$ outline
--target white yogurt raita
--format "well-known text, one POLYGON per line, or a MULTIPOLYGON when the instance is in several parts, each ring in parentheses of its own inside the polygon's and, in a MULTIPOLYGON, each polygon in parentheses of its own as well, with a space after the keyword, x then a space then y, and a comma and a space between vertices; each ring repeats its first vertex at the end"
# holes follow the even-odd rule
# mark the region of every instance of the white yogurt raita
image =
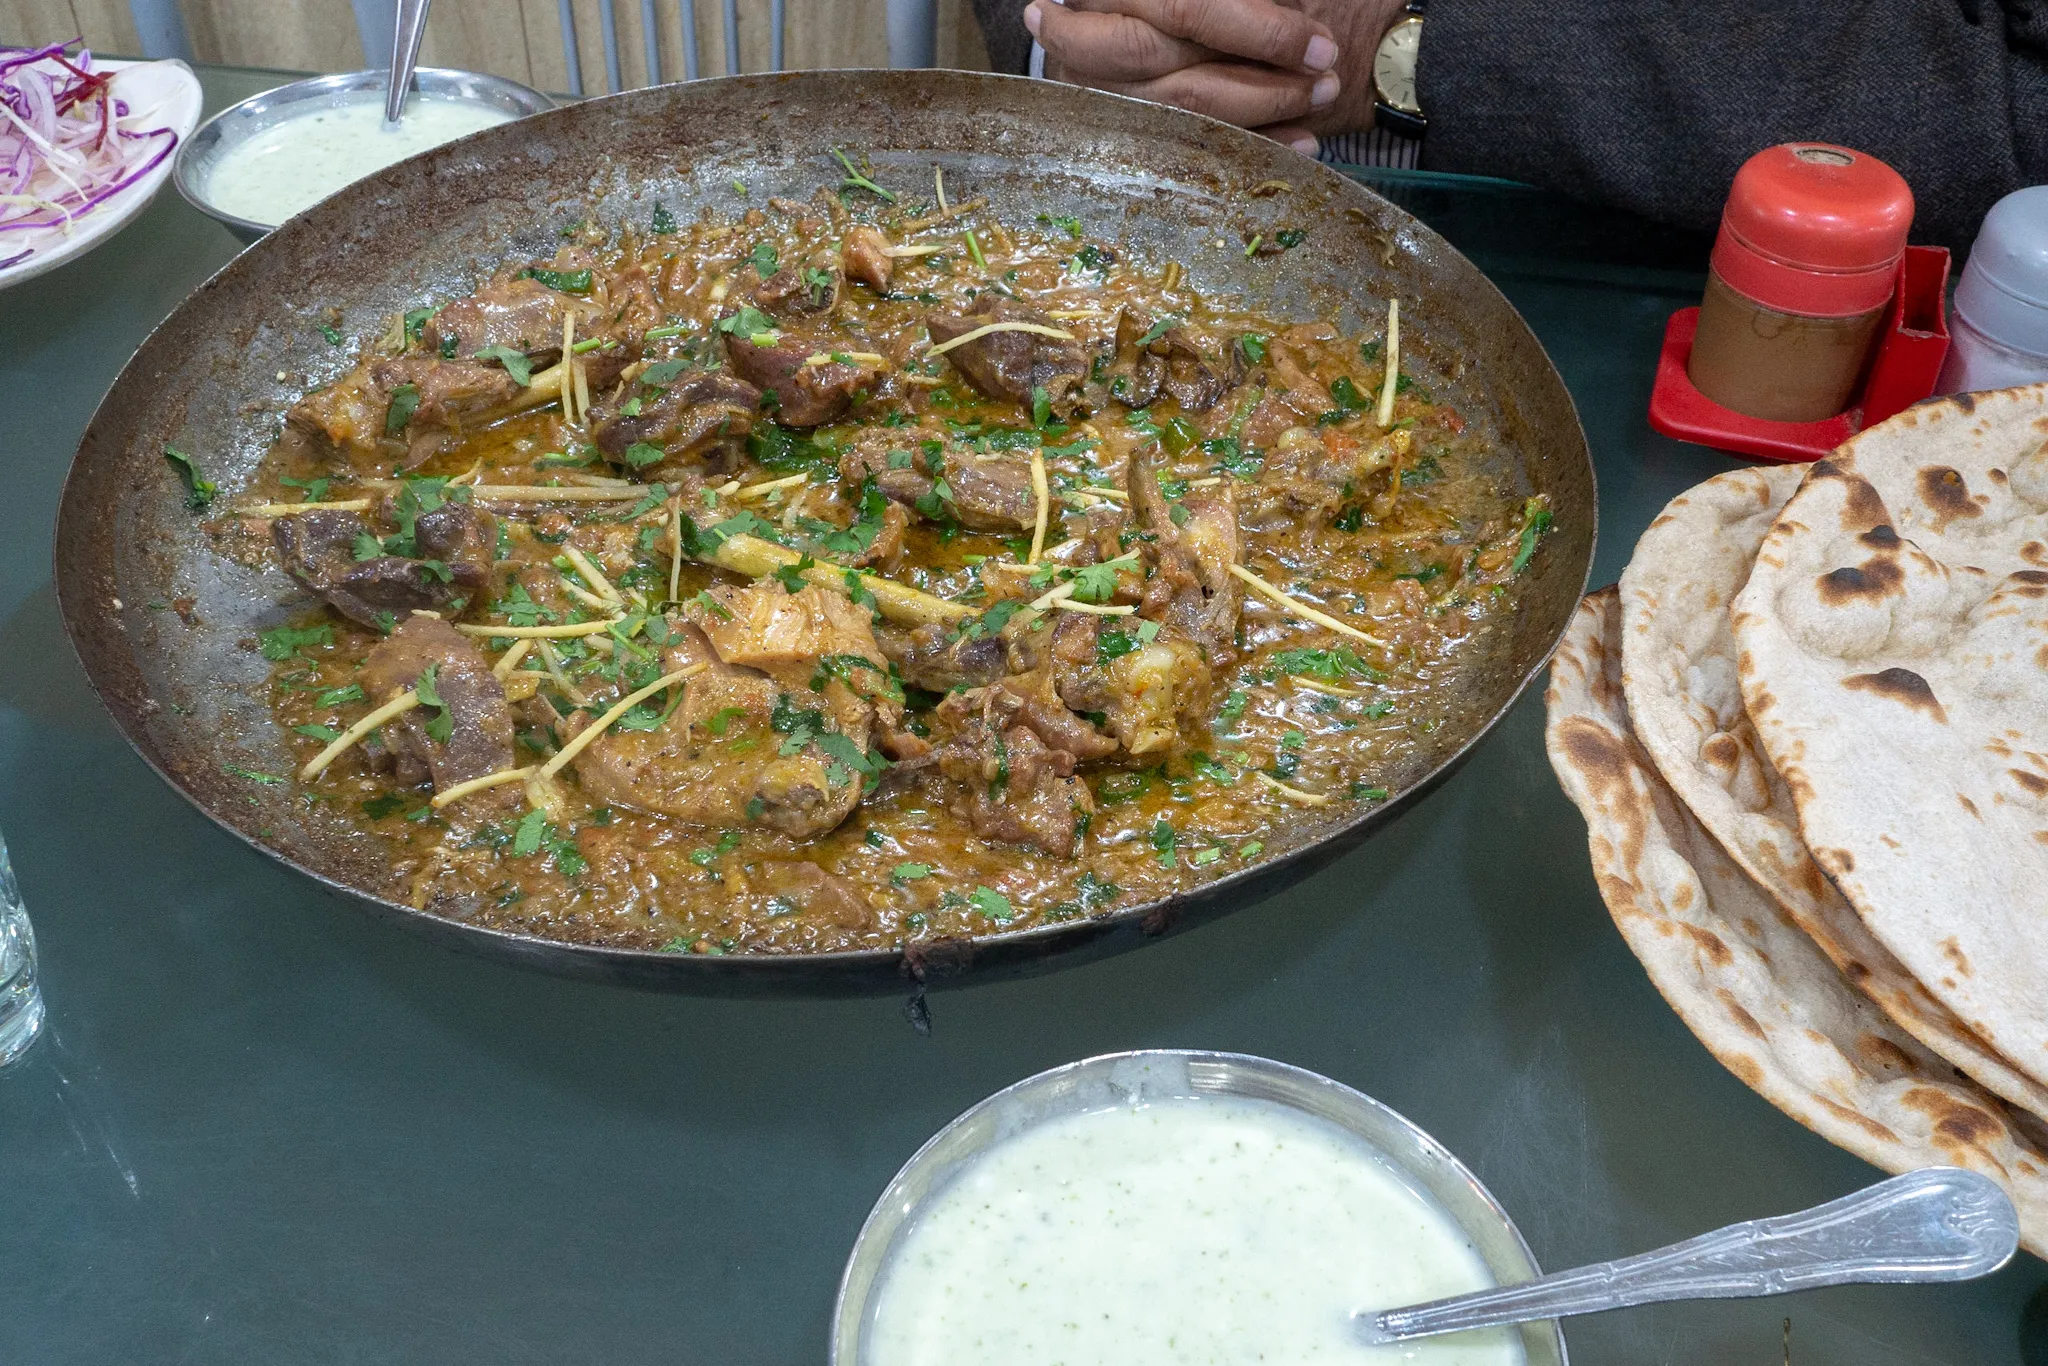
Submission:
POLYGON ((215 207, 258 224, 277 225, 346 185, 409 156, 515 117, 508 111, 469 100, 418 94, 408 97, 404 118, 395 127, 384 124, 382 92, 372 92, 332 103, 311 103, 280 113, 280 121, 221 151, 207 173, 203 194, 215 207))
POLYGON ((1484 1288, 1495 1283, 1465 1233, 1434 1201, 1409 1186, 1367 1142, 1331 1123, 1275 1103, 1201 1096, 1061 1117, 1002 1140, 965 1166, 900 1235, 882 1272, 859 1362, 864 1366, 1240 1366, 1255 1362, 1340 1366, 1521 1366, 1524 1353, 1507 1329, 1373 1348, 1359 1346, 1349 1317, 1353 1309, 1391 1307, 1484 1288))

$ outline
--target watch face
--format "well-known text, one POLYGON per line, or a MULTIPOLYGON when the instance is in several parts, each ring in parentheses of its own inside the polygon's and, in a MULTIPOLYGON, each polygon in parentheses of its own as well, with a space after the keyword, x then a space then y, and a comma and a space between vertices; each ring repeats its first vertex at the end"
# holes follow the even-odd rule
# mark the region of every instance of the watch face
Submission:
POLYGON ((1421 18, 1411 16, 1403 19, 1392 27, 1377 49, 1373 70, 1379 98, 1392 107, 1410 113, 1420 113, 1420 106, 1416 91, 1416 73, 1422 25, 1421 18))

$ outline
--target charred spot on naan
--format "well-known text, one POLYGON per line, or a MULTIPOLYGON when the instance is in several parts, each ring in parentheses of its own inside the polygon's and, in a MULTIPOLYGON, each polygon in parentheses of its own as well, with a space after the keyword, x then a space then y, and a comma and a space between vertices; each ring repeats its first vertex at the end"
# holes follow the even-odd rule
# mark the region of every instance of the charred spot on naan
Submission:
POLYGON ((1878 1121, 1855 1110, 1844 1106, 1817 1092, 1811 1097, 1840 1120, 1861 1129, 1881 1142, 1896 1143, 1900 1141, 1898 1135, 1891 1129, 1878 1121))
POLYGON ((1769 1034, 1750 1012, 1739 1003, 1727 989, 1718 989, 1716 993, 1727 1013, 1741 1030, 1760 1040, 1768 1041, 1769 1034))
POLYGON ((2008 576, 2000 591, 2010 595, 2037 599, 2048 595, 2048 570, 2018 570, 2008 576))
MULTIPOLYGON (((1709 1047, 1718 1061, 1746 1085, 1755 1090, 1761 1090, 1765 1082, 1765 1070, 1755 1059, 1745 1054, 1734 1053, 1730 1050, 1709 1047)), ((1823 1104, 1831 1104, 1820 1097, 1823 1104)))
POLYGON ((2030 795, 2036 798, 2048 797, 2048 779, 2036 773, 2021 769, 2008 769, 2009 776, 2024 790, 2030 795))
POLYGON ((1835 569, 1819 577, 1817 584, 1818 595, 1823 604, 1833 606, 1862 601, 1874 601, 1904 593, 1904 572, 1895 559, 1879 556, 1867 561, 1862 566, 1847 566, 1835 569))
POLYGON ((1901 545, 1901 539, 1893 527, 1887 523, 1872 528, 1862 533, 1858 539, 1863 543, 1876 549, 1894 551, 1901 545))
POLYGON ((1973 977, 1974 972, 1967 958, 1962 951, 1957 939, 1953 935, 1943 939, 1939 946, 1943 955, 1962 977, 1973 977))
POLYGON ((1988 1109, 1962 1101, 1953 1091, 1931 1086, 1917 1086, 1908 1090, 1902 1098, 1902 1103, 1928 1117, 1933 1123, 1933 1141, 1947 1149, 1965 1149, 1986 1160, 1991 1160, 1986 1149, 2000 1139, 2009 1137, 2009 1127, 1988 1109))
POLYGON ((1679 928, 1705 958, 1717 968, 1724 968, 1734 963, 1734 955, 1721 937, 1707 929, 1684 922, 1676 922, 1679 928))
POLYGON ((1843 483, 1844 499, 1840 515, 1840 524, 1845 530, 1859 532, 1890 523, 1890 515, 1879 492, 1867 479, 1832 460, 1816 461, 1808 480, 1837 479, 1843 483))
POLYGON ((1975 518, 1981 516, 1989 497, 1971 494, 1964 476, 1953 467, 1936 465, 1923 467, 1917 472, 1916 481, 1920 497, 1932 513, 1931 525, 1936 534, 1944 531, 1950 522, 1959 518, 1975 518))
POLYGON ((1891 1040, 1876 1034, 1865 1032, 1856 1039, 1857 1051, 1866 1065, 1866 1069, 1886 1075, 1911 1075, 1918 1071, 1918 1065, 1913 1057, 1891 1040))
POLYGON ((1852 675, 1843 679, 1842 686, 1852 690, 1866 692, 1901 703, 1915 710, 1923 711, 1932 719, 1943 724, 1947 723, 1947 714, 1925 679, 1914 671, 1895 666, 1873 673, 1852 675))

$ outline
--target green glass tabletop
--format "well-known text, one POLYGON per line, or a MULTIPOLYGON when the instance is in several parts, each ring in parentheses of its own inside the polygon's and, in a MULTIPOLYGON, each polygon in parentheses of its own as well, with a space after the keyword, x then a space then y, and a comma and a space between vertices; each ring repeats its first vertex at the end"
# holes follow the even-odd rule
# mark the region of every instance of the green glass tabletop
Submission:
MULTIPOLYGON (((1159 1044, 1252 1051, 1321 1071, 1390 1103, 1449 1144, 1490 1184, 1550 1268, 1637 1251, 1727 1222, 1819 1203, 1878 1175, 1773 1110, 1717 1065, 1664 1005, 1612 928, 1592 884, 1582 825, 1542 755, 1540 697, 1527 696, 1461 773, 1366 846, 1282 896, 1126 956, 1037 978, 935 994, 929 1036, 913 1031, 899 999, 739 1001, 658 996, 561 981, 431 948, 367 917, 217 830, 144 768, 94 700, 60 628, 50 580, 51 531, 64 469, 96 401, 145 333, 237 248, 228 234, 168 192, 107 246, 0 299, 0 813, 40 941, 50 1026, 31 1056, 0 1080, 0 1362, 807 1363, 821 1361, 836 1276, 856 1230, 889 1175, 937 1126, 994 1089, 1049 1065, 1104 1051, 1159 1044)), ((1643 415, 1663 319, 1699 291, 1702 242, 1500 183, 1404 174, 1373 182, 1468 250, 1524 312, 1572 386, 1599 464, 1604 520, 1596 582, 1609 582, 1661 502, 1731 462, 1649 433, 1643 415)), ((1787 1299, 1657 1307, 1570 1325, 1577 1362, 1776 1366, 1787 1315, 1795 1366, 2048 1363, 2048 1274, 2027 1257, 1968 1287, 1828 1290, 1787 1299)), ((205 71, 210 110, 275 83, 263 72, 205 71)))

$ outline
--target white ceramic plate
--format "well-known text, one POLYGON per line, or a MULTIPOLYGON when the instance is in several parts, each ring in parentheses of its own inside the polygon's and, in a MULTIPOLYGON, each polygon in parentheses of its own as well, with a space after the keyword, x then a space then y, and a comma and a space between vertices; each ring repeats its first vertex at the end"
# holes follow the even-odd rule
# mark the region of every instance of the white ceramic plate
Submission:
MULTIPOLYGON (((116 73, 112 89, 141 118, 127 126, 133 131, 170 127, 182 142, 198 126, 203 96, 197 77, 181 60, 142 62, 96 59, 96 69, 116 73)), ((67 234, 40 237, 36 253, 0 271, 0 288, 5 288, 49 271, 102 243, 146 207, 170 177, 176 158, 175 149, 146 174, 75 221, 67 234)), ((0 250, 1 258, 19 247, 0 250)))

